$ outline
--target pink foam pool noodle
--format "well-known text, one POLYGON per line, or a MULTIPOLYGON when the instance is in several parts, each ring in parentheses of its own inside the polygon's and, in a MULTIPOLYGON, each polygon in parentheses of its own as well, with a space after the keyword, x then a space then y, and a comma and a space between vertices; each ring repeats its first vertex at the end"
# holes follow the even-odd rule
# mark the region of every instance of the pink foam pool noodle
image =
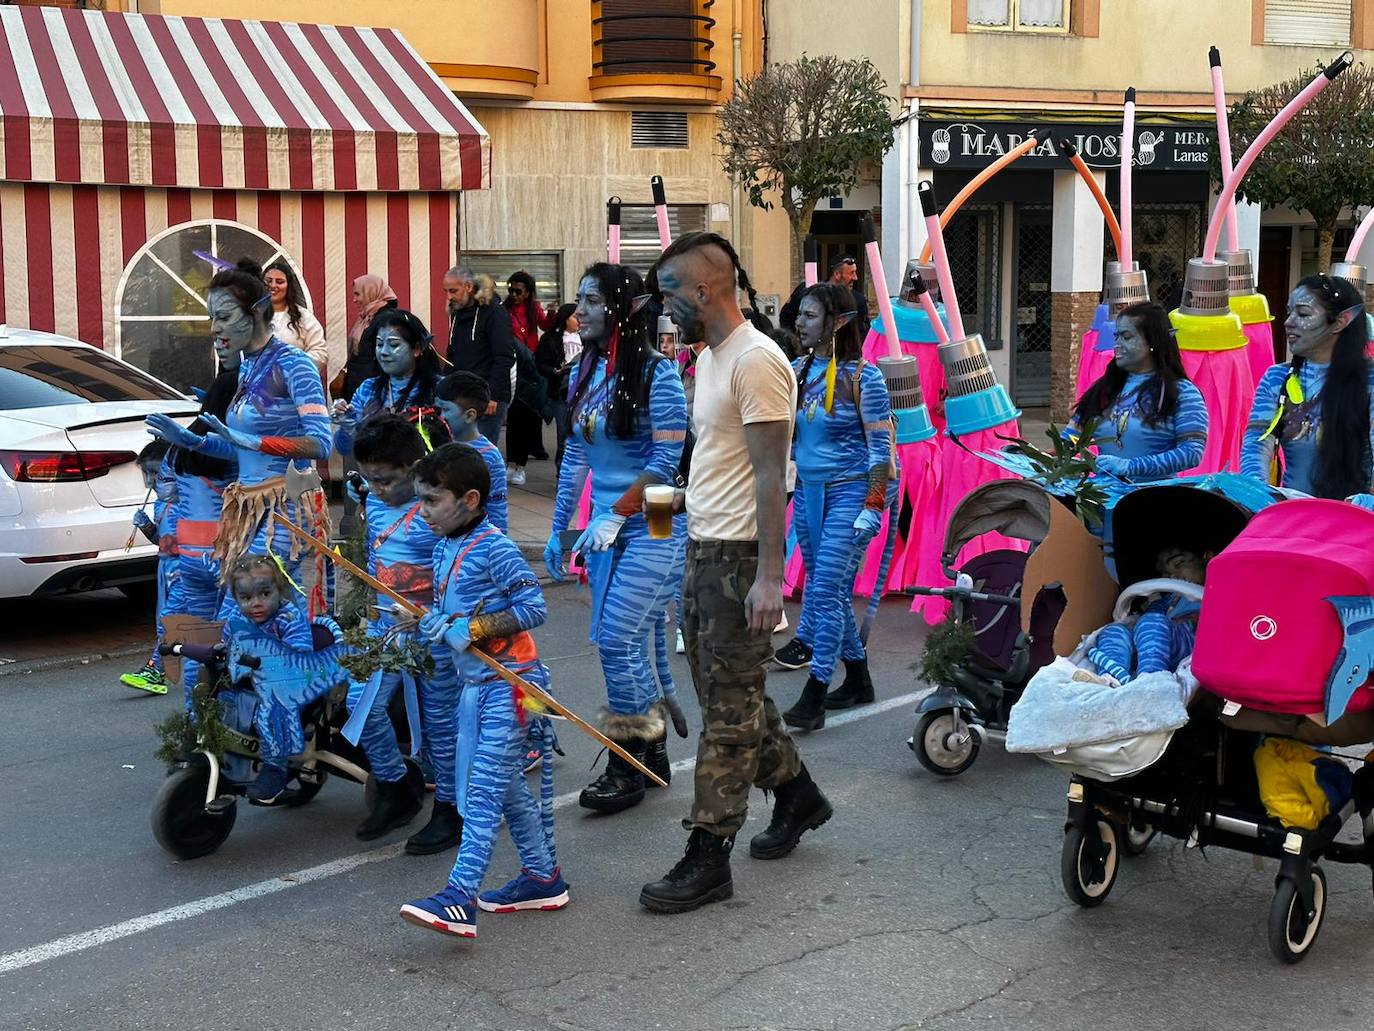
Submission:
POLYGON ((666 250, 671 243, 672 239, 663 180, 661 176, 653 176, 650 181, 661 248, 666 250))
POLYGON ((926 181, 919 184, 918 191, 929 242, 948 322, 948 328, 952 340, 963 340, 965 334, 938 216, 938 211, 932 184, 926 181))
POLYGON ((1132 269, 1132 166, 1134 153, 1136 90, 1132 87, 1125 90, 1123 124, 1120 150, 1119 217, 1121 232, 1121 248, 1118 257, 1123 270, 1132 269))
MULTIPOLYGON (((1233 169, 1228 115, 1219 50, 1214 46, 1209 49, 1209 56, 1218 139, 1220 170, 1223 181, 1230 175, 1233 169)), ((1228 251, 1240 251, 1235 201, 1233 197, 1225 212, 1228 251)))
POLYGON ((1358 255, 1371 228, 1374 224, 1374 207, 1371 207, 1359 224, 1353 234, 1345 256, 1347 262, 1354 263, 1358 261, 1358 255))
POLYGON ((804 242, 804 285, 808 288, 815 285, 818 281, 817 244, 813 236, 808 233, 804 242))
POLYGON ((621 199, 617 196, 613 196, 607 202, 608 247, 607 245, 608 261, 612 264, 619 264, 621 247, 621 199))

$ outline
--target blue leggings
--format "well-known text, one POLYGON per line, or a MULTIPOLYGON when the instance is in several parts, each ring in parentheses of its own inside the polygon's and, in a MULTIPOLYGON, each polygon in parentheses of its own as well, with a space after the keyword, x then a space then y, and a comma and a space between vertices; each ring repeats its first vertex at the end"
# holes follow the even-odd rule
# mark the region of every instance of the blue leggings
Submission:
POLYGON ((594 616, 592 639, 597 646, 607 686, 608 708, 613 713, 625 715, 646 715, 661 696, 649 655, 651 635, 659 618, 679 590, 683 572, 686 543, 685 528, 678 519, 672 539, 656 540, 645 534, 631 538, 624 546, 615 550, 608 562, 591 564, 589 572, 597 577, 609 575, 610 581, 602 590, 596 581, 592 585, 594 594, 604 598, 599 616, 594 616))
POLYGON ((155 607, 155 629, 157 636, 148 664, 161 671, 164 667, 164 661, 158 650, 165 637, 164 616, 178 611, 169 607, 171 590, 177 578, 179 559, 176 555, 158 557, 155 576, 156 596, 155 607))
MULTIPOLYGON (((207 552, 188 552, 177 559, 176 572, 166 597, 165 615, 188 615, 212 621, 220 611, 225 591, 219 583, 219 563, 207 552)), ((184 701, 188 712, 192 712, 192 695, 199 673, 199 663, 183 656, 181 661, 184 701)), ((164 636, 161 615, 159 621, 159 638, 164 636)))
MULTIPOLYGON (((525 871, 545 881, 553 876, 556 867, 551 808, 551 761, 542 763, 548 788, 545 805, 536 801, 522 770, 530 747, 546 747, 545 722, 526 713, 524 724, 517 715, 511 686, 501 680, 466 683, 462 690, 476 692, 476 741, 462 809, 463 821, 462 841, 447 884, 471 898, 477 894, 490 862, 494 839, 504 818, 525 871)), ((547 676, 536 679, 542 687, 547 676)))
POLYGON ((835 484, 796 484, 793 520, 806 571, 802 613, 798 634, 809 633, 813 652, 810 672, 814 679, 829 684, 838 658, 848 661, 862 660, 866 657, 854 617, 852 601, 854 579, 857 572, 854 523, 863 507, 868 488, 867 481, 851 481, 835 484), (824 491, 824 514, 821 527, 809 526, 807 511, 807 493, 818 490, 824 491))
POLYGON ((1196 629, 1188 622, 1176 622, 1163 613, 1148 611, 1141 615, 1133 627, 1114 623, 1102 629, 1088 655, 1099 671, 1125 684, 1138 675, 1172 671, 1193 651, 1196 629))
POLYGON ((419 685, 422 738, 421 756, 427 763, 435 779, 434 800, 453 804, 456 800, 455 777, 455 762, 457 731, 457 707, 460 690, 450 648, 443 646, 430 649, 436 668, 434 675, 423 680, 419 685))

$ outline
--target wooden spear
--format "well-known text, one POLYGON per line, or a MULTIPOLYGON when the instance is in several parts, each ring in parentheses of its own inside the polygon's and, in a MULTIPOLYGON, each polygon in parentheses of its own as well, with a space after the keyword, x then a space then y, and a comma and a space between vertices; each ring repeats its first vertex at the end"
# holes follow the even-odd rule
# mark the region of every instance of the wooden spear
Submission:
MULTIPOLYGON (((529 682, 474 645, 469 650, 502 679, 514 687, 519 689, 556 714, 561 716, 629 763, 660 787, 668 787, 667 783, 632 755, 541 688, 529 682)), ((330 548, 325 544, 278 513, 273 513, 275 521, 313 549, 377 591, 392 599, 396 604, 415 617, 423 617, 428 611, 416 605, 330 548)))

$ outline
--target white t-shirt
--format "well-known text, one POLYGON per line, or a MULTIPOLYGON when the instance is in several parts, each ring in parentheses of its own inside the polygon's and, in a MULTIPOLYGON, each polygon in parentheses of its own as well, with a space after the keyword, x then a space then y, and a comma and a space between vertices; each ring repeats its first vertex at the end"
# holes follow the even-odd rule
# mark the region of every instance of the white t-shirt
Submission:
POLYGON ((785 468, 790 448, 790 429, 796 406, 796 381, 792 368, 776 343, 745 321, 717 346, 704 348, 697 359, 692 419, 696 439, 686 497, 689 536, 696 540, 757 540, 756 478, 745 441, 743 426, 754 423, 785 422, 790 426, 777 461, 785 468))

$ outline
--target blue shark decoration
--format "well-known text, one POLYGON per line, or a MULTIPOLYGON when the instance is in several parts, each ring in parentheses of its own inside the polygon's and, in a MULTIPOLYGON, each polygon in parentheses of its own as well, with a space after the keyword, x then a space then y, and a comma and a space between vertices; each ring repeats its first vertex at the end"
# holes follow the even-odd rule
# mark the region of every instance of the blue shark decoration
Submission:
POLYGON ((1345 714, 1348 705, 1355 692, 1369 680, 1371 665, 1374 661, 1374 596, 1336 596, 1325 599, 1332 605, 1341 621, 1345 639, 1328 677, 1325 694, 1325 716, 1328 723, 1334 722, 1345 714))

